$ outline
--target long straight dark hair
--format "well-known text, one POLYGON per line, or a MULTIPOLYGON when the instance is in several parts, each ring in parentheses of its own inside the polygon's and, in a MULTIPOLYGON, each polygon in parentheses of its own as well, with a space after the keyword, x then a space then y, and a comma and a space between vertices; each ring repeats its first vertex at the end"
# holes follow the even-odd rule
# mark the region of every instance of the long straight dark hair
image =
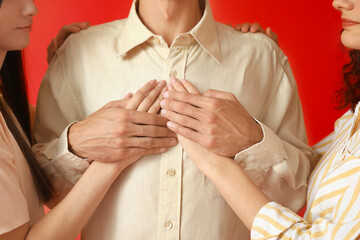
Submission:
POLYGON ((22 51, 9 51, 6 55, 3 65, 0 72, 1 82, 1 90, 6 104, 11 109, 25 134, 25 136, 18 127, 18 125, 7 110, 6 106, 0 100, 0 110, 3 115, 7 125, 14 137, 27 161, 29 168, 30 168, 40 201, 46 202, 51 199, 53 187, 45 173, 42 170, 40 166, 37 162, 29 144, 32 142, 29 108, 27 96, 27 88, 24 71, 23 62, 23 56, 22 51))

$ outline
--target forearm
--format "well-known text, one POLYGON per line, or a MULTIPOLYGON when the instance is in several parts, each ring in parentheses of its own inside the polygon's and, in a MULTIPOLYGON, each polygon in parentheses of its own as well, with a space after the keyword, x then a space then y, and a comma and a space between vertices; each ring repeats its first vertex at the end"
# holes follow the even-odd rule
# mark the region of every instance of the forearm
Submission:
POLYGON ((78 182, 61 203, 60 203, 43 218, 30 229, 26 239, 43 239, 62 240, 75 239, 93 213, 113 182, 119 174, 120 169, 112 163, 108 164, 104 163, 94 162, 84 174, 78 182))
POLYGON ((253 181, 270 199, 290 208, 294 211, 298 211, 304 205, 306 197, 307 179, 311 169, 313 154, 310 147, 304 142, 293 134, 285 136, 289 141, 288 142, 277 136, 275 132, 264 124, 262 124, 264 132, 264 138, 262 142, 253 146, 246 150, 241 152, 235 157, 235 161, 243 168, 245 172, 253 181))
POLYGON ((251 229, 254 218, 262 207, 270 201, 243 171, 243 169, 231 159, 215 156, 217 155, 212 155, 209 160, 207 166, 203 168, 205 174, 212 181, 228 203, 239 217, 249 229, 251 229))

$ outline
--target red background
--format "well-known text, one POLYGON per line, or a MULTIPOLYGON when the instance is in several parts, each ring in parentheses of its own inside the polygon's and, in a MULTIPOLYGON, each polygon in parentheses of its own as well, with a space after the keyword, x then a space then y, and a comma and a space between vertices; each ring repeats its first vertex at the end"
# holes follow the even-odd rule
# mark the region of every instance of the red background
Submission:
MULTIPOLYGON (((333 130, 333 123, 344 111, 335 110, 336 105, 333 99, 333 94, 341 82, 341 67, 346 62, 345 52, 340 43, 340 33, 341 29, 340 14, 332 8, 330 0, 318 0, 314 1, 306 0, 297 1, 281 0, 272 1, 268 0, 210 0, 215 19, 220 22, 225 23, 259 22, 265 27, 270 26, 279 36, 280 46, 288 57, 298 84, 300 96, 302 101, 309 142, 314 144, 333 130)), ((103 2, 92 0, 35 0, 40 12, 36 17, 32 35, 32 42, 26 52, 28 72, 30 83, 30 101, 35 104, 40 82, 47 68, 46 59, 46 46, 56 34, 63 24, 79 21, 90 21, 92 25, 127 17, 132 1, 128 0, 108 0, 103 2)))

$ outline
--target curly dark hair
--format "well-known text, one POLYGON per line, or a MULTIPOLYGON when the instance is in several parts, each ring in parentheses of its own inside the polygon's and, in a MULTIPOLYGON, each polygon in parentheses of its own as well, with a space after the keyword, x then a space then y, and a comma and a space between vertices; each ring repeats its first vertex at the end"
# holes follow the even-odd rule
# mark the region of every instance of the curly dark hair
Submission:
POLYGON ((343 67, 343 82, 342 86, 340 90, 336 92, 336 97, 340 110, 345 108, 350 107, 353 113, 357 104, 360 100, 360 50, 349 50, 350 62, 343 67))

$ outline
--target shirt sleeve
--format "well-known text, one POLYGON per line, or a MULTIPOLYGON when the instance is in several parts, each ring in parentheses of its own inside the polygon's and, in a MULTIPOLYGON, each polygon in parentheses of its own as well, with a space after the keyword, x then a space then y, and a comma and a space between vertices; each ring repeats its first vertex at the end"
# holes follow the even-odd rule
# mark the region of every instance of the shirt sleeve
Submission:
POLYGON ((13 160, 14 156, 10 149, 4 140, 1 133, 0 140, 0 217, 0 235, 9 232, 22 225, 29 221, 30 219, 27 202, 23 193, 20 185, 19 174, 13 160))
POLYGON ((272 97, 269 102, 265 112, 260 118, 258 122, 261 126, 263 130, 263 140, 259 143, 237 154, 235 159, 249 176, 262 190, 269 198, 284 205, 295 211, 299 211, 304 204, 306 199, 307 181, 309 175, 314 165, 314 159, 315 155, 312 149, 308 146, 301 105, 297 90, 296 84, 286 57, 284 56, 279 66, 280 68, 277 84, 272 93, 272 97))
POLYGON ((63 178, 55 178, 59 180, 64 179, 75 184, 89 165, 88 160, 80 158, 73 154, 68 149, 68 130, 72 123, 79 119, 83 119, 84 115, 79 106, 79 102, 69 87, 63 65, 66 60, 64 52, 64 48, 60 48, 55 56, 42 82, 39 92, 37 105, 37 109, 34 127, 34 134, 35 144, 33 150, 37 159, 49 176, 57 172, 58 177, 62 174, 63 178))
POLYGON ((326 218, 319 217, 314 222, 310 223, 305 220, 288 209, 274 202, 270 202, 261 209, 255 218, 251 231, 251 239, 255 240, 260 239, 264 240, 267 239, 291 239, 295 240, 299 239, 303 240, 312 239, 322 239, 337 240, 335 239, 354 240, 360 236, 360 218, 355 218, 346 222, 341 222, 335 223, 326 218))

